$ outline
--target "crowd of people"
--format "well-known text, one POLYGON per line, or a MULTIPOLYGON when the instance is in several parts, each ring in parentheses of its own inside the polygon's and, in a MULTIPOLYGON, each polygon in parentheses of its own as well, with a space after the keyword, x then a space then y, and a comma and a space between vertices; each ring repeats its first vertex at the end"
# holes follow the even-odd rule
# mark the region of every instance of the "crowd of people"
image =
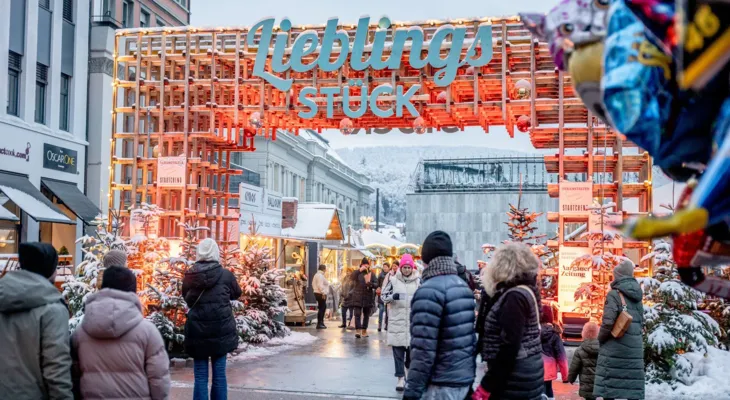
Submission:
MULTIPOLYGON (((568 384, 580 380, 579 394, 586 399, 644 399, 643 320, 642 291, 633 274, 635 265, 627 259, 615 267, 600 326, 589 322, 583 329, 583 342, 569 363, 550 307, 541 305, 537 279, 540 262, 527 245, 512 243, 501 246, 480 273, 481 288, 454 256, 450 235, 436 230, 425 239, 421 252, 424 267, 421 271, 408 253, 377 274, 366 257, 355 271, 343 277, 339 307, 342 311, 342 328, 349 328, 353 316, 356 339, 368 338, 369 319, 378 307, 378 330, 387 330, 387 344, 392 347, 396 386, 405 399, 539 400, 554 397, 552 384, 557 378, 568 384), (477 366, 486 362, 485 375, 475 383, 477 366)), ((55 248, 45 243, 26 243, 19 245, 19 269, 0 277, 0 335, 6 344, 0 347, 0 393, 14 399, 166 399, 170 393, 169 361, 164 342, 157 328, 143 317, 135 275, 127 266, 127 254, 113 249, 104 256, 100 290, 86 297, 82 323, 69 336, 69 311, 60 292, 53 286, 58 258, 55 248)), ((241 297, 241 289, 233 274, 221 265, 218 245, 211 239, 203 239, 197 246, 196 262, 185 272, 181 291, 189 309, 185 325, 185 352, 194 359, 194 399, 227 399, 226 356, 237 348, 239 341, 230 301, 241 297)), ((323 329, 328 295, 332 291, 325 275, 326 267, 321 265, 312 282, 319 308, 317 328, 323 329)))

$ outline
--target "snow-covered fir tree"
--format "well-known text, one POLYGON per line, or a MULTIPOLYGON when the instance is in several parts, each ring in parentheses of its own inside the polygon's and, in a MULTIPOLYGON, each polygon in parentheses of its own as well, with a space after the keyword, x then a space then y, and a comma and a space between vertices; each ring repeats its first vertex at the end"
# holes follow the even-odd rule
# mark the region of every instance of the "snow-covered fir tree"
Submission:
POLYGON ((111 250, 119 250, 128 252, 127 244, 120 235, 122 227, 118 213, 111 211, 111 225, 105 216, 98 216, 93 223, 98 226, 93 236, 85 235, 76 241, 82 244, 83 261, 76 266, 75 273, 62 285, 63 295, 66 299, 72 316, 68 323, 72 333, 81 322, 84 314, 84 304, 88 295, 97 291, 101 283, 101 275, 103 267, 102 258, 111 250))
POLYGON ((283 322, 276 319, 278 315, 287 311, 285 290, 279 285, 279 280, 284 277, 284 270, 276 268, 271 249, 252 241, 242 253, 238 264, 232 267, 232 271, 239 281, 243 294, 239 302, 234 300, 233 304, 239 335, 244 343, 263 343, 274 337, 286 337, 290 332, 283 322))
POLYGON ((671 244, 664 240, 658 240, 654 245, 654 250, 643 258, 654 262, 654 277, 639 279, 644 292, 644 324, 645 362, 647 378, 650 382, 667 382, 671 384, 678 382, 691 384, 693 365, 685 355, 688 351, 706 353, 708 346, 718 346, 720 331, 719 325, 712 317, 698 309, 698 303, 703 301, 705 295, 680 282, 673 258, 671 244))
POLYGON ((180 225, 184 230, 184 237, 181 244, 181 255, 173 257, 164 257, 151 264, 150 277, 143 294, 150 312, 146 318, 154 323, 170 347, 175 343, 180 344, 184 341, 184 328, 188 307, 182 295, 182 286, 184 275, 188 268, 194 264, 199 232, 208 230, 208 228, 186 223, 180 225))

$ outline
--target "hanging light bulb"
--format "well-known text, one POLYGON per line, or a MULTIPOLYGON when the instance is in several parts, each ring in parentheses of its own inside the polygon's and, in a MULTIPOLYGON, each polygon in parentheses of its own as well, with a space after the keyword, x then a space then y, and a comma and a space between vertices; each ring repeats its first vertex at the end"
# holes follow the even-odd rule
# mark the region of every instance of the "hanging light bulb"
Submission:
POLYGON ((260 112, 253 112, 249 118, 249 122, 250 126, 256 129, 262 128, 263 124, 263 123, 260 112))
POLYGON ((426 131, 426 126, 425 121, 422 117, 418 116, 414 121, 413 124, 414 132, 417 134, 424 134, 426 131))
POLYGON ((519 131, 524 133, 529 131, 528 130, 530 129, 531 125, 531 118, 525 115, 521 115, 517 120, 516 126, 519 131))
POLYGON ((343 135, 349 135, 353 133, 354 131, 354 125, 351 119, 347 118, 343 118, 340 122, 339 127, 340 130, 343 135))
POLYGON ((526 99, 530 97, 531 93, 531 85, 529 81, 524 79, 520 79, 515 83, 514 88, 514 92, 513 97, 516 99, 526 99))

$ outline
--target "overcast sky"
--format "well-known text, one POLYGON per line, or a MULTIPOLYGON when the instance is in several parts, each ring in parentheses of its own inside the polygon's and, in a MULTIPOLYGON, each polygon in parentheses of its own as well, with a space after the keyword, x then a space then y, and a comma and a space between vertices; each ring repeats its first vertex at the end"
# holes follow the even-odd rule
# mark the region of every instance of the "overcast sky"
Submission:
MULTIPOLYGON (((250 26, 265 17, 273 17, 279 20, 287 16, 294 24, 324 24, 330 17, 339 17, 340 21, 355 23, 362 15, 368 15, 374 20, 386 14, 393 21, 412 21, 434 19, 467 18, 490 16, 511 16, 523 11, 546 12, 556 4, 558 0, 480 0, 319 0, 193 0, 191 8, 191 24, 201 26, 250 26)), ((383 145, 435 145, 446 146, 473 145, 527 151, 533 149, 527 134, 517 132, 512 140, 503 128, 493 127, 488 135, 480 128, 470 128, 462 132, 452 133, 436 132, 419 136, 397 132, 366 135, 362 132, 354 136, 343 136, 337 131, 329 131, 323 134, 334 147, 376 146, 383 145)))

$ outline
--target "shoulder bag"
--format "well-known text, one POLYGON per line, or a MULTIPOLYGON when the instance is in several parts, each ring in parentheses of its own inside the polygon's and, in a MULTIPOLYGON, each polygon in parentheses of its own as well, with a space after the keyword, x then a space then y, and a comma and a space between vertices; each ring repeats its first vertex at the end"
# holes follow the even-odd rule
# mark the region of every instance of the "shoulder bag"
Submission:
POLYGON ((536 319, 536 323, 538 327, 538 330, 541 330, 540 319, 540 307, 539 307, 537 299, 533 291, 528 286, 524 285, 518 285, 520 286, 516 286, 516 288, 520 288, 525 290, 530 296, 532 298, 535 305, 536 319))
POLYGON ((612 336, 617 339, 622 337, 629 328, 634 318, 629 314, 627 310, 627 306, 623 295, 620 291, 616 291, 620 297, 622 309, 615 321, 611 331, 612 336))

